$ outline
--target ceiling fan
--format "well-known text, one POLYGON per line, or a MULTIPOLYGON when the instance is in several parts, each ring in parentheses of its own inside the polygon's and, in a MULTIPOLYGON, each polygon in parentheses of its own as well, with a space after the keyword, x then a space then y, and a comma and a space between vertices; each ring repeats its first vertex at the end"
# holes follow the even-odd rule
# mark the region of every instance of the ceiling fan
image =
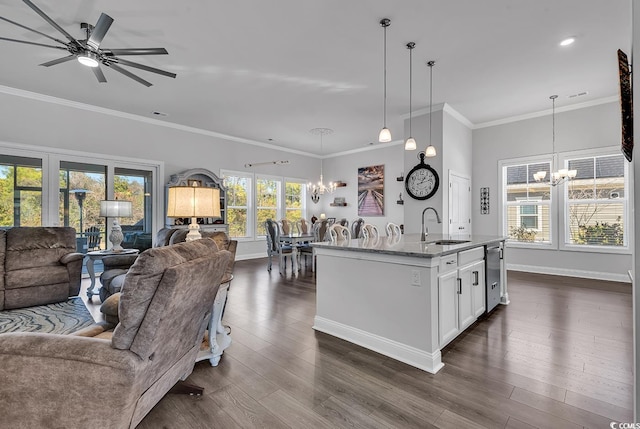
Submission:
POLYGON ((99 82, 103 83, 107 81, 100 67, 100 63, 148 87, 152 84, 120 66, 128 66, 169 77, 175 78, 176 74, 127 60, 119 57, 130 55, 154 55, 169 54, 165 48, 137 48, 105 49, 100 46, 102 41, 114 20, 108 15, 102 12, 95 26, 83 22, 80 27, 86 31, 86 39, 82 40, 77 39, 72 36, 29 0, 22 0, 47 22, 67 38, 68 42, 64 41, 0 16, 0 19, 48 38, 64 46, 51 45, 3 37, 0 40, 40 46, 68 51, 70 55, 40 64, 46 67, 52 66, 76 59, 82 64, 91 68, 99 82))

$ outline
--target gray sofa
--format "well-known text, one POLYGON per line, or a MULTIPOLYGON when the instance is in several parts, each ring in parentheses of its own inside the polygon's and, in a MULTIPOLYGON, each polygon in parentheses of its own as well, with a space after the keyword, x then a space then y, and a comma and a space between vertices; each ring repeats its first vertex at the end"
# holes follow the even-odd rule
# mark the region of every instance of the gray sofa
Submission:
POLYGON ((12 309, 47 304, 64 301, 69 297, 78 295, 80 290, 82 263, 84 255, 76 252, 76 234, 74 229, 69 227, 16 227, 0 231, 0 310, 12 309))
POLYGON ((0 334, 0 427, 25 428, 134 428, 163 396, 180 380, 184 380, 192 371, 213 303, 226 268, 232 259, 229 252, 219 249, 211 239, 146 250, 141 254, 127 274, 120 301, 120 322, 112 333, 103 333, 98 337, 28 333, 0 334))

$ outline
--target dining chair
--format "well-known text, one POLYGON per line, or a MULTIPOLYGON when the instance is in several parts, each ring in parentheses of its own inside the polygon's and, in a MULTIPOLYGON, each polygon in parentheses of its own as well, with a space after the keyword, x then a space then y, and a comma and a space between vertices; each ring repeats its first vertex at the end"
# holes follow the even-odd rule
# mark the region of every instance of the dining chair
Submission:
POLYGON ((339 224, 333 224, 329 229, 329 233, 331 242, 336 243, 340 243, 345 241, 349 241, 351 239, 351 235, 350 230, 346 227, 339 224))
POLYGON ((378 228, 374 225, 366 223, 363 225, 362 232, 363 238, 368 239, 377 238, 379 237, 379 233, 378 228))
POLYGON ((268 218, 265 223, 267 246, 268 264, 267 268, 269 272, 271 272, 272 266, 272 257, 277 255, 279 262, 279 270, 280 274, 284 274, 286 271, 286 259, 288 256, 291 260, 292 268, 293 271, 293 250, 291 245, 283 245, 280 240, 280 232, 278 223, 268 218))
POLYGON ((342 226, 347 227, 349 226, 349 222, 346 218, 342 218, 338 223, 342 226))
POLYGON ((401 234, 401 230, 400 226, 392 222, 388 222, 386 225, 386 230, 387 236, 400 236, 401 234))
POLYGON ((358 239, 362 237, 362 227, 365 223, 365 222, 362 218, 358 218, 351 223, 351 235, 354 239, 358 239))

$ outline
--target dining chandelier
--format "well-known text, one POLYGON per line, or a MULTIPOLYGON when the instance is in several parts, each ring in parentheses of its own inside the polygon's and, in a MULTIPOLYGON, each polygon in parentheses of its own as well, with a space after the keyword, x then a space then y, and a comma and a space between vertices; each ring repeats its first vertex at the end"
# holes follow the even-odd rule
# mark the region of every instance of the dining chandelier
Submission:
MULTIPOLYGON (((336 189, 336 184, 332 182, 329 183, 328 186, 324 184, 323 179, 323 161, 321 157, 320 172, 320 179, 316 184, 308 183, 307 188, 309 190, 312 202, 314 203, 318 203, 320 196, 326 193, 333 193, 336 189)), ((323 156, 323 136, 328 135, 333 133, 333 130, 328 128, 314 128, 309 131, 311 134, 320 136, 320 155, 323 156)))
MULTIPOLYGON (((552 164, 551 169, 552 173, 550 174, 549 181, 550 185, 554 187, 568 180, 575 178, 577 174, 577 170, 573 169, 571 170, 564 168, 556 170, 556 162, 557 156, 555 152, 555 101, 558 97, 558 95, 552 95, 549 97, 552 101, 552 164)), ((544 182, 547 174, 547 171, 542 170, 533 174, 534 179, 538 182, 544 182)))

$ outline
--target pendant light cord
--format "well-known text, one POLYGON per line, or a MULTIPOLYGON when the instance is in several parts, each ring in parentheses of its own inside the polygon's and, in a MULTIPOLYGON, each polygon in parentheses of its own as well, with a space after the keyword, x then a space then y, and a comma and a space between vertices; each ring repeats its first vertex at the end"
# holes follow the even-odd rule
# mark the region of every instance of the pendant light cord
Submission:
POLYGON ((409 49, 410 55, 410 77, 409 81, 410 85, 410 115, 409 122, 410 128, 409 137, 412 137, 412 53, 414 46, 415 48, 415 42, 411 42, 407 44, 407 48, 409 49))
POLYGON ((384 29, 384 45, 383 54, 384 70, 383 75, 384 85, 383 83, 384 91, 383 115, 383 125, 386 129, 386 114, 387 92, 387 28, 389 24, 383 20, 382 24, 384 29))
POLYGON ((430 69, 430 88, 429 109, 429 113, 430 111, 429 120, 429 146, 433 145, 432 144, 431 136, 432 120, 432 83, 433 67, 435 63, 434 61, 430 61, 427 63, 430 69))

